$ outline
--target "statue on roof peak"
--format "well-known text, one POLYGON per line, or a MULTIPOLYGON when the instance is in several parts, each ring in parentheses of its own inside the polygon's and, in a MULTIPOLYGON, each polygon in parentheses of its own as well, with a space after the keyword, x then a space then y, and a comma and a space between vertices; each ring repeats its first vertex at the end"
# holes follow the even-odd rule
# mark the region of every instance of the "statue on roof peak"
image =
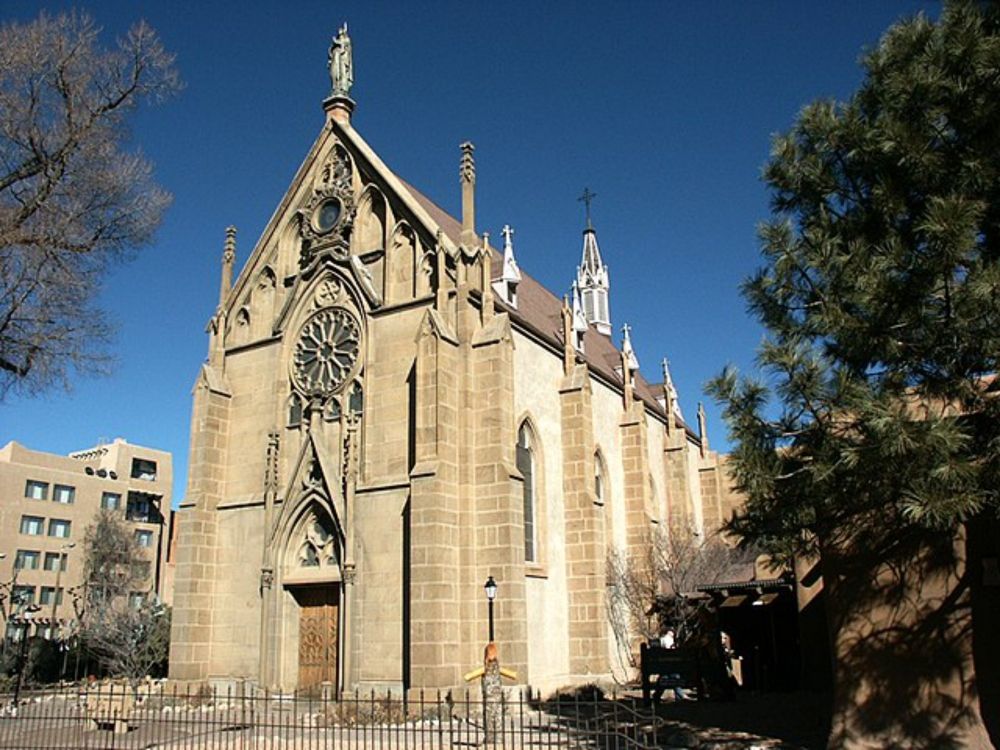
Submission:
POLYGON ((337 36, 333 37, 328 55, 328 61, 332 85, 332 96, 338 96, 349 97, 349 93, 353 83, 353 62, 351 41, 347 31, 346 21, 338 31, 337 36))

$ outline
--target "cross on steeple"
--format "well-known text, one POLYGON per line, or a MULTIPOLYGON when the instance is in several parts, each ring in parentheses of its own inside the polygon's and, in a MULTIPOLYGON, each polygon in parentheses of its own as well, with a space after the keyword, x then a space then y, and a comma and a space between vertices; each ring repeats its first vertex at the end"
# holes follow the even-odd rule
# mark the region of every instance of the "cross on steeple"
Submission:
POLYGON ((591 212, 591 201, 598 195, 590 191, 588 187, 585 187, 582 195, 577 200, 585 204, 587 228, 592 228, 590 210, 591 212))
POLYGON ((511 238, 514 233, 514 231, 509 225, 505 224, 501 231, 504 238, 505 247, 511 245, 511 238))

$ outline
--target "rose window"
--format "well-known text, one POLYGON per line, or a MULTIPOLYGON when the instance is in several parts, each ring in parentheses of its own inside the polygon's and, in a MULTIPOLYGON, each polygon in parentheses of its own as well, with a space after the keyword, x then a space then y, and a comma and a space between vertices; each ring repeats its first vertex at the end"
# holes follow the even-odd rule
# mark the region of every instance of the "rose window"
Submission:
POLYGON ((351 373, 358 360, 360 348, 360 326, 355 317, 342 308, 319 311, 302 327, 293 356, 293 373, 299 387, 307 394, 323 394, 331 392, 343 384, 351 373))

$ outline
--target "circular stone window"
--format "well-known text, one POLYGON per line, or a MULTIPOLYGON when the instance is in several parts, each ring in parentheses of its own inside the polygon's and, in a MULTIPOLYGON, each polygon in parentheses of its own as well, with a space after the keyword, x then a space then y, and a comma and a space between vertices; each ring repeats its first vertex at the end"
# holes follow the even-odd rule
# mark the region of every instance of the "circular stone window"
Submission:
POLYGON ((319 312, 309 319, 302 328, 295 346, 292 365, 293 375, 300 388, 307 394, 324 394, 334 391, 346 381, 358 361, 361 335, 359 322, 350 313, 342 309, 327 309, 319 312))
POLYGON ((342 209, 340 201, 334 198, 328 198, 318 205, 314 211, 312 220, 314 230, 319 234, 325 234, 331 231, 337 224, 342 213, 342 209))

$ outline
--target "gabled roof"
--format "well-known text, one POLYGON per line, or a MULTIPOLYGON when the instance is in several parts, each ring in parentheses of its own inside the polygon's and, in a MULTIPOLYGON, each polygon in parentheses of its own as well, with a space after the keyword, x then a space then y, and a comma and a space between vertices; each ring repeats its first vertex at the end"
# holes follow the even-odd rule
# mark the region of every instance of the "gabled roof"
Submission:
MULTIPOLYGON (((246 262, 231 290, 227 302, 228 308, 232 308, 241 290, 249 281, 248 269, 255 266, 276 229, 278 220, 288 209, 293 196, 332 133, 353 146, 356 158, 360 157, 414 213, 417 220, 426 225, 432 222, 438 226, 453 248, 460 245, 461 226, 460 222, 391 170, 350 124, 329 120, 327 125, 317 138, 246 262)), ((512 308, 502 299, 496 299, 497 306, 507 312, 515 325, 519 325, 559 352, 563 347, 561 300, 522 269, 518 293, 518 308, 512 308)), ((620 352, 609 337, 599 333, 592 324, 584 334, 584 353, 577 352, 596 376, 619 388, 623 387, 620 352)), ((660 395, 637 370, 633 375, 633 390, 651 412, 666 420, 668 416, 659 400, 660 395)), ((494 248, 492 267, 494 281, 502 277, 502 255, 494 248)), ((683 420, 674 415, 675 425, 682 428, 694 439, 698 437, 683 420)))

